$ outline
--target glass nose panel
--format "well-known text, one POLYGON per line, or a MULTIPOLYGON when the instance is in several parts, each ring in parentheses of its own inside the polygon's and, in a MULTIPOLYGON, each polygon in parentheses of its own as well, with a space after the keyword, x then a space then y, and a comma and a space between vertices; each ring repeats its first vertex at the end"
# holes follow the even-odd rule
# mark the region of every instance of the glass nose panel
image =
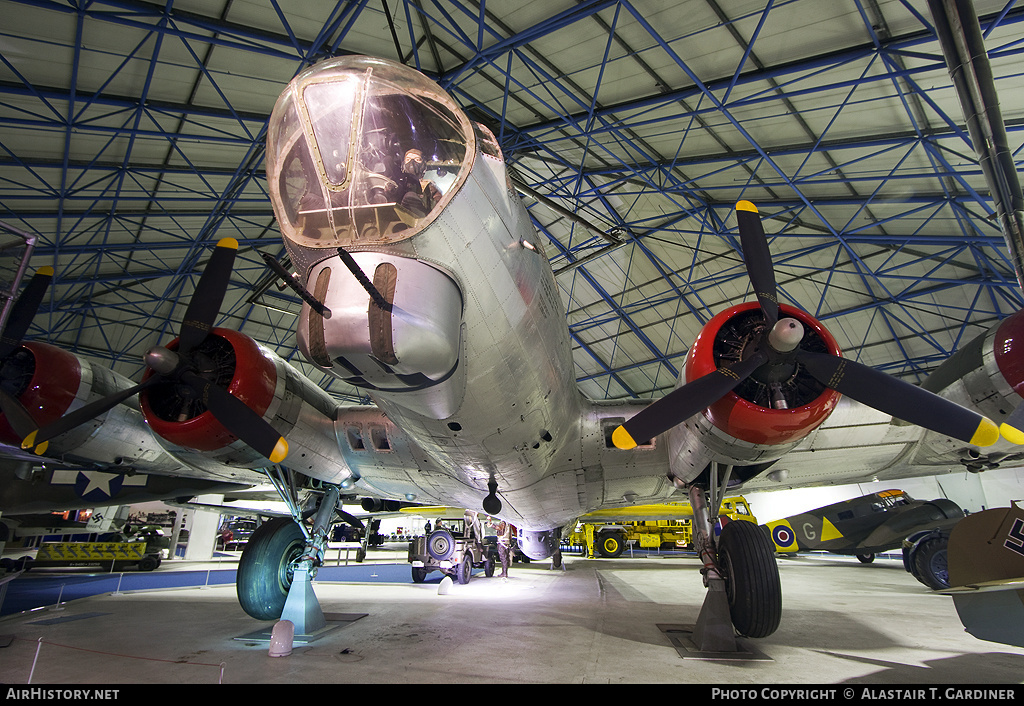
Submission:
POLYGON ((349 57, 314 66, 295 79, 275 108, 268 135, 268 181, 282 233, 289 242, 314 249, 391 243, 411 237, 434 219, 467 176, 472 164, 473 130, 467 118, 438 86, 408 68, 374 59, 349 57))
POLYGON ((343 77, 342 80, 334 80, 324 83, 314 83, 307 86, 303 93, 303 100, 317 147, 316 154, 330 186, 342 186, 348 179, 349 140, 353 125, 352 121, 357 82, 355 77, 343 77))

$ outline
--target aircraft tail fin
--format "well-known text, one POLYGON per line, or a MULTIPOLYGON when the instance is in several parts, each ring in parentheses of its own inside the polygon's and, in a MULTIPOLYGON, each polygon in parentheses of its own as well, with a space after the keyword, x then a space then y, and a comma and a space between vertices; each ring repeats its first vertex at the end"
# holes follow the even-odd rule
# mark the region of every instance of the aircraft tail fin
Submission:
POLYGON ((1024 647, 1024 510, 1016 506, 997 508, 966 516, 952 531, 947 548, 950 589, 942 592, 952 596, 958 614, 968 633, 983 640, 1024 647))

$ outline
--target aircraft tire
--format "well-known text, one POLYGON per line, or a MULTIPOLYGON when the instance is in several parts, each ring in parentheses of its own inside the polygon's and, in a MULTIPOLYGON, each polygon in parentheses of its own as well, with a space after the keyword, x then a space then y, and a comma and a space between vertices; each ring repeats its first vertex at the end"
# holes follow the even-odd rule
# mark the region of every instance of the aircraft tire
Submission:
POLYGON ((615 558, 621 555, 625 547, 625 541, 623 536, 616 532, 602 534, 598 537, 596 547, 598 552, 602 557, 609 558, 615 558))
POLYGON ((948 539, 940 536, 922 542, 912 554, 913 574, 921 583, 934 590, 941 590, 949 587, 947 552, 948 539))
POLYGON ((473 569, 471 555, 467 552, 459 564, 457 569, 456 578, 459 584, 464 585, 469 583, 471 579, 473 569))
POLYGON ((300 527, 290 518, 284 517, 271 520, 261 525, 251 536, 240 558, 236 577, 236 590, 239 602, 243 610, 252 617, 261 620, 276 620, 281 616, 292 580, 293 563, 302 553, 305 546, 305 538, 300 527))
POLYGON ((858 561, 865 564, 869 564, 873 562, 876 556, 872 553, 866 554, 860 554, 856 555, 858 561))
POLYGON ((768 637, 777 629, 781 621, 782 605, 781 583, 774 555, 774 546, 763 531, 755 523, 744 521, 728 522, 722 530, 718 542, 718 562, 726 577, 727 594, 733 625, 740 634, 752 638, 768 637))

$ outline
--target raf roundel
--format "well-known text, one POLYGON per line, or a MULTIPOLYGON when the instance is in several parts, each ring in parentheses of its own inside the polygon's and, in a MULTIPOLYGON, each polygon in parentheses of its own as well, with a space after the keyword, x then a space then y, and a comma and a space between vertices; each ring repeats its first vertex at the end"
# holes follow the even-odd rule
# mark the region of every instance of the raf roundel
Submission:
POLYGON ((782 525, 778 525, 772 529, 772 535, 774 543, 781 548, 787 548, 793 545, 795 540, 794 534, 788 526, 782 525))

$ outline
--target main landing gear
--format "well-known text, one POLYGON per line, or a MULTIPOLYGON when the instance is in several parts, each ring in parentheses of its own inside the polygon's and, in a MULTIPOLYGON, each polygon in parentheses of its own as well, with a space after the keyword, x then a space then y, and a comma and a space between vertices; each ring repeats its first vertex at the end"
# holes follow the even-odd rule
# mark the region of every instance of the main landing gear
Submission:
POLYGON ((294 571, 306 545, 306 538, 299 524, 289 517, 279 517, 264 523, 252 534, 245 547, 238 565, 236 587, 239 603, 247 614, 259 620, 276 620, 281 616, 294 576, 294 571))
POLYGON ((292 517, 275 518, 261 525, 250 538, 240 558, 236 582, 236 591, 240 605, 247 614, 259 620, 288 620, 292 622, 295 636, 310 635, 326 626, 326 620, 310 584, 322 562, 330 527, 340 500, 340 487, 326 484, 311 529, 304 523, 292 476, 288 470, 272 469, 268 475, 291 511, 292 517))
POLYGON ((754 638, 768 637, 779 627, 782 612, 781 584, 772 544, 761 528, 752 522, 737 520, 724 525, 716 544, 713 531, 721 501, 728 484, 731 467, 727 467, 720 487, 717 481, 718 464, 713 463, 711 468, 710 499, 702 486, 691 485, 689 491, 693 512, 694 544, 703 563, 702 573, 708 592, 693 633, 693 641, 700 650, 710 652, 737 652, 736 635, 754 638))

